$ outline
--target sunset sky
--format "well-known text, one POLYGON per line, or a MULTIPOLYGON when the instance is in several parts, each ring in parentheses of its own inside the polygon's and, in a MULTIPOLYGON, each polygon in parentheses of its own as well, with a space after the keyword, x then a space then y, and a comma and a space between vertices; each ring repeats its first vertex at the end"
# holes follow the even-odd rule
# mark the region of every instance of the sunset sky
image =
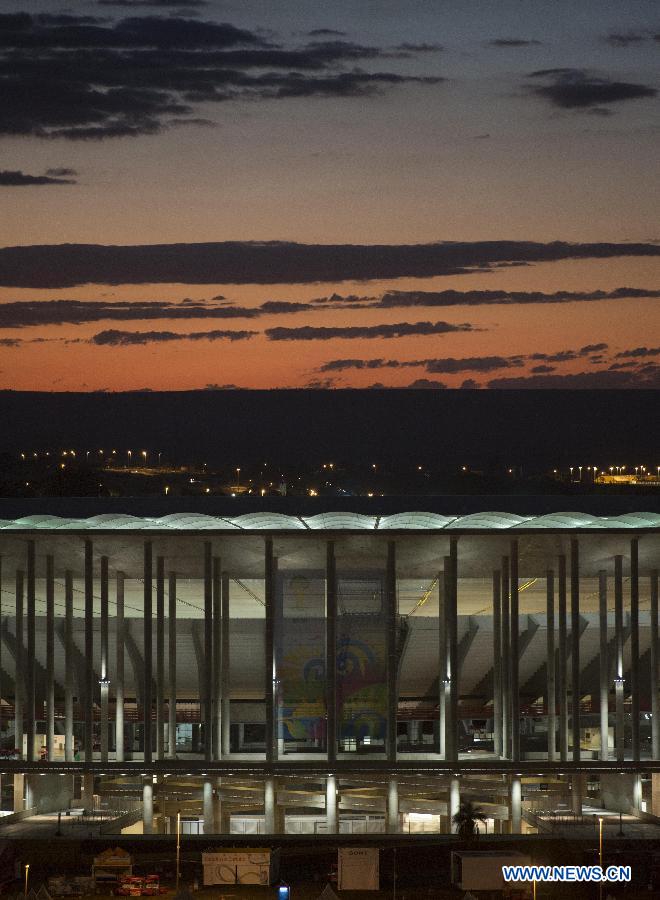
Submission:
POLYGON ((2 1, 0 24, 0 389, 63 391, 185 390, 212 387, 648 387, 660 388, 660 79, 660 8, 655 0, 337 0, 323 4, 296 0, 56 0, 2 1))

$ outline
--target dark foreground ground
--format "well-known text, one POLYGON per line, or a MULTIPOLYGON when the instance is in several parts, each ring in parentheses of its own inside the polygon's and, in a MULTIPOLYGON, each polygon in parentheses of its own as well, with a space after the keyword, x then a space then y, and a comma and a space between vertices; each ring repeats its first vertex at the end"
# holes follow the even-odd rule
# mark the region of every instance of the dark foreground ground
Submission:
MULTIPOLYGON (((519 851, 531 857, 533 863, 565 865, 597 863, 597 842, 556 837, 480 838, 468 846, 452 838, 432 835, 403 839, 378 834, 340 844, 380 847, 381 890, 377 892, 341 892, 342 900, 353 900, 383 897, 410 900, 464 897, 464 892, 452 888, 450 882, 450 853, 456 849, 519 851)), ((23 873, 25 863, 30 863, 30 888, 37 890, 49 875, 90 875, 93 857, 106 848, 119 844, 133 855, 135 874, 159 873, 164 884, 174 891, 175 841, 158 837, 137 840, 121 836, 79 841, 54 838, 50 840, 24 839, 11 842, 15 871, 23 873)), ((191 888, 202 883, 201 851, 226 847, 280 847, 280 880, 291 886, 291 900, 315 900, 324 888, 337 861, 338 839, 318 836, 312 840, 284 838, 275 842, 259 840, 255 835, 254 841, 221 841, 203 837, 184 838, 182 842, 182 883, 191 888)), ((640 898, 660 898, 660 841, 611 839, 605 849, 604 865, 619 864, 633 866, 633 884, 603 888, 602 896, 632 900, 640 898)), ((258 900, 277 897, 276 887, 228 886, 223 888, 202 888, 199 892, 200 900, 258 900)), ((557 884, 537 886, 537 898, 599 898, 598 886, 593 885, 557 884)), ((23 893, 23 881, 8 879, 3 893, 23 893)), ((98 893, 99 899, 111 895, 98 893)))

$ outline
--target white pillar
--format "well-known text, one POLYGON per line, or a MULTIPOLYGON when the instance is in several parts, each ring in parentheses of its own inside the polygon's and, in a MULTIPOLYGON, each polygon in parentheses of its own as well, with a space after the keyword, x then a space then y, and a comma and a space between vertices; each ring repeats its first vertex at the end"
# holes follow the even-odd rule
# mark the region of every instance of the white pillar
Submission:
POLYGON ((153 834, 153 783, 150 775, 144 782, 143 787, 143 834, 153 834))
POLYGON ((521 781, 519 776, 513 776, 511 780, 511 832, 514 834, 520 834, 522 817, 521 808, 521 781))
POLYGON ((650 641, 651 675, 650 685, 651 693, 652 733, 652 760, 660 760, 660 711, 658 675, 659 654, 658 641, 658 569, 651 571, 650 581, 651 609, 651 636, 650 641))
POLYGON ((94 805, 93 797, 94 781, 93 775, 89 774, 84 774, 82 780, 82 803, 83 809, 87 812, 92 812, 94 805))
POLYGON ((334 834, 338 831, 337 808, 337 794, 336 777, 328 774, 326 782, 326 815, 327 829, 328 833, 334 834))
POLYGON ((399 809, 398 782, 396 778, 391 778, 388 783, 387 804, 387 833, 398 833, 399 829, 399 809))
POLYGON ((450 779, 449 794, 449 817, 450 829, 452 833, 457 833, 458 827, 454 821, 454 816, 459 812, 460 802, 460 784, 458 776, 454 776, 450 779))
POLYGON ((572 792, 571 790, 572 798, 572 810, 575 815, 578 816, 582 814, 583 776, 579 774, 575 774, 571 776, 572 792))
POLYGON ((115 719, 115 742, 116 750, 115 757, 117 761, 124 761, 124 641, 125 635, 124 612, 124 572, 117 572, 116 579, 116 675, 115 698, 116 702, 115 719))
POLYGON ((633 809, 636 815, 641 811, 642 801, 642 783, 640 774, 636 773, 634 776, 633 791, 633 809))
POLYGON ((203 784, 203 826, 205 834, 210 834, 214 832, 214 820, 213 797, 213 784, 210 778, 205 778, 203 784))
POLYGON ((276 801, 275 780, 273 777, 266 777, 264 787, 264 830, 266 834, 275 834, 275 805, 276 801))
POLYGON ((176 610, 176 594, 177 586, 176 573, 170 572, 168 580, 168 684, 169 689, 168 710, 168 756, 171 760, 176 758, 176 711, 177 689, 177 657, 176 610))
POLYGON ((600 760, 607 760, 609 756, 608 742, 609 724, 609 677, 608 654, 607 625, 607 574, 605 570, 599 570, 599 626, 600 650, 600 760))
POLYGON ((68 569, 65 574, 65 700, 65 758, 66 762, 72 762, 74 758, 73 724, 74 714, 73 706, 74 690, 73 641, 73 574, 68 569))

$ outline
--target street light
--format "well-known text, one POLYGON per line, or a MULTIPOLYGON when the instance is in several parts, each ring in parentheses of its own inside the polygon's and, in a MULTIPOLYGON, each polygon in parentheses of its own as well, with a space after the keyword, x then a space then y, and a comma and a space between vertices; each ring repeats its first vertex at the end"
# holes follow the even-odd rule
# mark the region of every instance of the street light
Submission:
POLYGON ((180 870, 180 847, 181 825, 181 814, 179 810, 177 813, 177 829, 176 852, 176 892, 178 893, 179 888, 180 870))

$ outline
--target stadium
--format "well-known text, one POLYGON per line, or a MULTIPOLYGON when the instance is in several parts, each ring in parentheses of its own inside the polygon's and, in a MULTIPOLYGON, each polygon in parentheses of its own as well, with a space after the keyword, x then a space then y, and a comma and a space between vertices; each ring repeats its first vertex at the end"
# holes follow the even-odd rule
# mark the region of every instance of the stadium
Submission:
POLYGON ((50 823, 79 809, 99 823, 102 833, 240 835, 390 834, 450 833, 462 799, 478 804, 488 834, 551 833, 566 816, 578 823, 597 813, 652 822, 660 812, 660 713, 658 709, 658 570, 660 566, 660 514, 632 509, 633 498, 606 513, 561 512, 534 498, 498 498, 501 512, 478 508, 487 498, 433 498, 433 509, 410 511, 356 497, 353 503, 291 502, 267 511, 248 511, 228 498, 216 512, 128 511, 67 515, 50 502, 0 522, 2 575, 0 657, 2 828, 50 823))

